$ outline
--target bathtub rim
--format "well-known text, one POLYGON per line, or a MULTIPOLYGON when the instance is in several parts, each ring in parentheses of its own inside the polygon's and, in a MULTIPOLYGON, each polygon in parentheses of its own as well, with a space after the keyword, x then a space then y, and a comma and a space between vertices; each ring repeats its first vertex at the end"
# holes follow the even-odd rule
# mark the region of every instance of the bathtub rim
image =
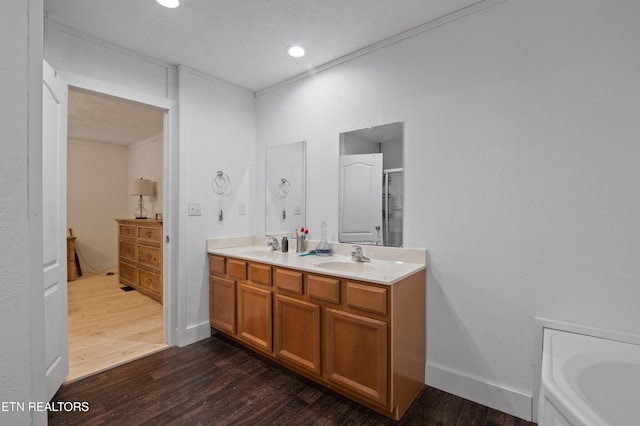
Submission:
POLYGON ((549 329, 565 332, 580 334, 612 340, 630 344, 640 345, 640 335, 589 326, 541 317, 534 317, 535 327, 534 339, 533 370, 533 388, 531 402, 531 417, 533 422, 538 422, 538 407, 541 383, 544 330, 549 329))

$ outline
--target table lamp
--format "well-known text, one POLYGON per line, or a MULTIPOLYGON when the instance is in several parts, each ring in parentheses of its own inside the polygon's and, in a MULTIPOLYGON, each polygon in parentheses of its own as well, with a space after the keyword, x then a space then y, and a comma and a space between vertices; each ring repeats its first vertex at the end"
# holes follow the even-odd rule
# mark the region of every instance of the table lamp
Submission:
POLYGON ((147 219, 147 212, 144 206, 143 196, 150 196, 154 195, 153 181, 141 178, 139 179, 134 179, 131 184, 130 191, 129 195, 134 196, 139 196, 138 207, 135 212, 136 219, 147 219))

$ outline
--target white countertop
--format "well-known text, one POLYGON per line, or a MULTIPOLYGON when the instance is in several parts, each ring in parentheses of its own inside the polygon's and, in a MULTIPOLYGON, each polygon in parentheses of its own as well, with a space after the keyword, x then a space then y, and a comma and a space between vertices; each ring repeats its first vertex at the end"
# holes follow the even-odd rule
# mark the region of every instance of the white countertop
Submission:
MULTIPOLYGON (((240 238, 207 240, 208 253, 294 269, 321 274, 353 279, 375 283, 389 285, 393 284, 425 268, 426 251, 424 250, 363 246, 364 254, 372 260, 368 263, 364 263, 352 261, 350 256, 345 255, 345 250, 351 249, 351 244, 344 244, 332 243, 336 255, 323 257, 315 255, 303 256, 295 252, 295 244, 293 250, 286 253, 271 250, 266 244, 266 237, 240 237, 240 238)), ((317 242, 308 241, 309 247, 313 248, 317 242)))

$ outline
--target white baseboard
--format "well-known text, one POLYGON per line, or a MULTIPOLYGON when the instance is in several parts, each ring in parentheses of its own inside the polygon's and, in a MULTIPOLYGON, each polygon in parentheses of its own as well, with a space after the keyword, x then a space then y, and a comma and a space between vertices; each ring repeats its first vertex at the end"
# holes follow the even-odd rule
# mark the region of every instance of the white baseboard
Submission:
POLYGON ((183 347, 196 342, 211 337, 211 327, 209 321, 188 327, 186 330, 178 330, 176 334, 176 345, 179 347, 183 347))
POLYGON ((469 377, 458 372, 453 371, 442 366, 435 365, 427 362, 426 371, 427 380, 426 384, 430 386, 489 407, 512 415, 525 420, 531 421, 532 399, 530 395, 476 378, 469 377))

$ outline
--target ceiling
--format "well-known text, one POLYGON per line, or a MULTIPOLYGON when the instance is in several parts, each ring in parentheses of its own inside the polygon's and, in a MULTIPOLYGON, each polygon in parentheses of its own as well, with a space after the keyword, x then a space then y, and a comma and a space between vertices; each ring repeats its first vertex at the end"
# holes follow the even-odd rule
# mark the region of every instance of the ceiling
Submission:
POLYGON ((172 64, 182 64, 255 92, 334 60, 348 54, 473 4, 480 0, 182 0, 178 8, 168 9, 161 6, 154 0, 45 0, 44 5, 48 19, 115 44, 172 64), (292 58, 285 54, 286 47, 298 43, 308 50, 304 58, 292 58))
MULTIPOLYGON (((98 38, 171 64, 181 64, 255 92, 266 88, 411 29, 482 1, 476 0, 195 0, 183 0, 177 9, 166 9, 153 0, 44 0, 45 10, 48 19, 98 38), (304 45, 308 54, 302 58, 290 58, 284 50, 292 44, 304 45)), ((161 112, 156 109, 124 100, 85 91, 70 91, 68 136, 73 139, 127 145, 155 135, 162 130, 161 112)))
POLYGON ((106 95, 79 89, 70 88, 68 102, 68 122, 67 137, 74 140, 96 142, 124 146, 129 146, 158 135, 163 132, 164 111, 158 108, 106 95))

